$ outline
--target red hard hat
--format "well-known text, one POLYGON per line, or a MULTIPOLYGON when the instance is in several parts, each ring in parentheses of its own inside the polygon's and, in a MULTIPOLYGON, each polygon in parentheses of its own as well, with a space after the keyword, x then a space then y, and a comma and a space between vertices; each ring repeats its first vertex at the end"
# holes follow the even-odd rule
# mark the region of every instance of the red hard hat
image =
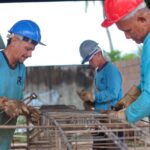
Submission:
POLYGON ((104 9, 106 18, 102 23, 101 25, 104 27, 107 27, 118 21, 122 18, 124 17, 134 10, 137 6, 143 2, 143 0, 105 0, 104 3, 104 9))

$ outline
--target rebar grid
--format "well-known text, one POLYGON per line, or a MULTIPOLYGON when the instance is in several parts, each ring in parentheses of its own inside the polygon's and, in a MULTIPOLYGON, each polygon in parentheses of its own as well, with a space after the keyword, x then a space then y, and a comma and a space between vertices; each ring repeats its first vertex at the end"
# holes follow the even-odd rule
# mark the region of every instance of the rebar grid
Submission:
MULTIPOLYGON (((84 150, 101 149, 108 150, 106 149, 117 150, 126 150, 132 147, 135 149, 141 146, 148 147, 148 144, 147 144, 145 139, 150 137, 148 132, 143 132, 149 128, 150 127, 146 123, 142 122, 136 125, 130 125, 126 122, 121 121, 112 119, 113 118, 109 118, 107 114, 100 114, 89 111, 73 110, 75 111, 60 111, 56 110, 56 111, 52 110, 54 111, 43 111, 42 124, 42 125, 51 127, 47 129, 45 129, 45 134, 43 130, 43 137, 40 138, 43 139, 41 138, 49 139, 49 149, 56 150, 84 150)), ((30 147, 34 148, 30 141, 29 146, 30 147)))
POLYGON ((133 149, 135 150, 141 147, 145 149, 149 147, 150 143, 149 144, 150 134, 149 127, 150 127, 149 123, 141 121, 134 125, 120 120, 116 120, 111 118, 109 118, 107 114, 99 114, 91 111, 75 110, 63 110, 54 109, 50 110, 42 110, 42 119, 40 124, 36 126, 30 125, 20 125, 12 126, 4 125, 0 126, 0 128, 8 129, 11 128, 28 128, 27 137, 27 146, 26 150, 122 150, 133 149))

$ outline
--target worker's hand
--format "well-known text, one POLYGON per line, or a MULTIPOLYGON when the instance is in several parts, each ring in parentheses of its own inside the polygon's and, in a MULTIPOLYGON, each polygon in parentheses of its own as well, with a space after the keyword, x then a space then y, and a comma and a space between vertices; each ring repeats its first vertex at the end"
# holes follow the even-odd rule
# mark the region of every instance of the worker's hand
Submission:
POLYGON ((92 92, 93 91, 88 91, 84 89, 80 90, 82 91, 77 91, 77 93, 80 98, 83 102, 90 101, 90 102, 94 102, 94 96, 92 92))
POLYGON ((29 114, 29 112, 27 106, 27 105, 20 101, 12 100, 5 98, 0 99, 2 100, 2 102, 0 106, 1 111, 3 111, 9 116, 12 118, 15 118, 19 116, 20 115, 29 114))
POLYGON ((4 97, 0 97, 0 109, 2 109, 2 108, 4 104, 4 103, 8 101, 8 99, 4 97))
POLYGON ((18 116, 19 115, 19 111, 17 106, 17 102, 14 100, 9 100, 6 98, 2 98, 3 100, 2 99, 3 102, 1 104, 1 108, 0 106, 1 111, 6 113, 9 117, 14 118, 18 116))
POLYGON ((111 112, 107 115, 112 119, 114 119, 126 121, 125 110, 126 109, 123 109, 119 111, 109 111, 111 112))
POLYGON ((23 115, 28 117, 29 121, 30 121, 34 124, 40 123, 39 122, 39 121, 41 117, 41 112, 37 109, 31 106, 29 106, 23 102, 21 101, 12 100, 5 98, 0 98, 0 110, 6 113, 9 117, 14 118, 18 117, 19 115, 23 115))
POLYGON ((118 111, 119 110, 125 108, 129 105, 134 101, 135 101, 140 94, 141 93, 139 89, 134 85, 133 85, 125 95, 123 98, 118 101, 114 107, 114 110, 118 111))
POLYGON ((94 103, 90 101, 86 101, 84 102, 83 100, 83 105, 85 110, 90 110, 88 111, 94 110, 94 103))
POLYGON ((41 118, 41 114, 40 110, 37 109, 31 106, 28 106, 28 109, 30 113, 27 115, 28 120, 34 125, 40 124, 39 123, 41 118))
POLYGON ((100 114, 108 114, 113 110, 100 110, 100 114))

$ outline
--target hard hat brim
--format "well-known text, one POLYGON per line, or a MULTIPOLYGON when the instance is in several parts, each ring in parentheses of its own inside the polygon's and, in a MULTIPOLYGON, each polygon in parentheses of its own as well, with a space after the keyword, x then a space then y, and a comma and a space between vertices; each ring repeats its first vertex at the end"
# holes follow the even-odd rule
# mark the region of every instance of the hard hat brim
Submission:
POLYGON ((47 45, 41 42, 38 43, 41 45, 45 46, 47 45))
POLYGON ((105 19, 101 24, 102 27, 108 27, 112 25, 114 23, 118 21, 114 21, 112 22, 111 20, 105 19))
POLYGON ((87 57, 86 58, 82 60, 81 64, 84 64, 89 61, 89 56, 87 57))
POLYGON ((138 2, 136 6, 133 7, 129 7, 127 11, 123 14, 122 13, 119 17, 119 13, 117 18, 114 18, 110 19, 106 18, 101 24, 102 27, 108 27, 117 22, 126 16, 130 13, 137 7, 138 7, 138 4, 139 5, 143 2, 141 0, 139 3, 138 2))
POLYGON ((90 61, 93 57, 94 55, 101 51, 102 50, 95 50, 94 52, 86 57, 85 58, 84 60, 83 58, 82 64, 84 64, 86 62, 90 61))

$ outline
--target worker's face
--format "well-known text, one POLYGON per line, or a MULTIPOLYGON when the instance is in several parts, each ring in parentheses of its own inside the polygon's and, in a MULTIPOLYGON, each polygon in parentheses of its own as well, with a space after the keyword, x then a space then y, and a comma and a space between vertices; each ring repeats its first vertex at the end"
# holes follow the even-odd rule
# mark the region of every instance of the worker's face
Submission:
POLYGON ((135 16, 133 17, 132 17, 126 20, 121 20, 116 23, 117 27, 122 31, 123 31, 127 39, 131 39, 137 43, 140 44, 138 43, 143 43, 144 40, 148 32, 147 31, 146 20, 145 22, 144 18, 139 18, 135 16))
POLYGON ((100 57, 100 53, 96 53, 98 54, 95 54, 89 62, 89 64, 90 64, 92 68, 97 68, 99 66, 100 60, 99 62, 100 57))
POLYGON ((17 61, 21 63, 23 63, 27 58, 32 56, 32 53, 35 48, 35 45, 31 43, 21 40, 17 38, 16 40, 12 41, 15 55, 14 57, 16 60, 17 61))

